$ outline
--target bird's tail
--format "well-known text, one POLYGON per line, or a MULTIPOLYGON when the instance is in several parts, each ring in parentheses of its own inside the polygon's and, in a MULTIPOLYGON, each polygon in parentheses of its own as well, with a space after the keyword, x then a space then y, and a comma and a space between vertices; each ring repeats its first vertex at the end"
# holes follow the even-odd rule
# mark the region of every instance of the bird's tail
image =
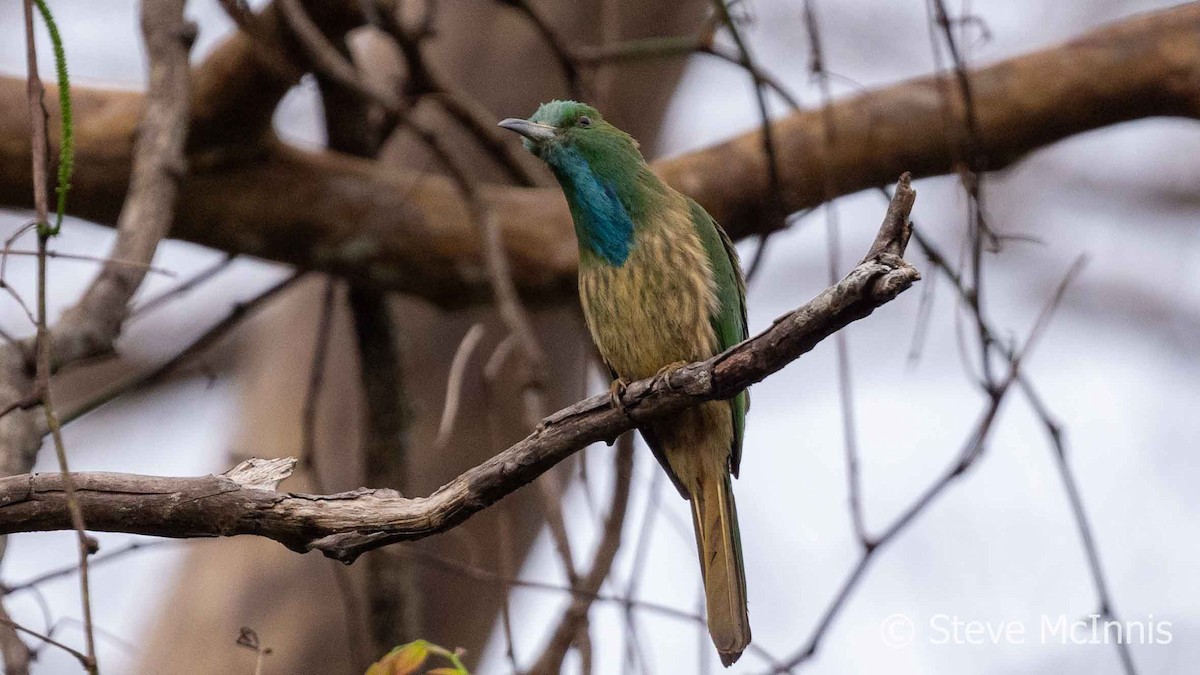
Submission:
POLYGON ((715 476, 704 476, 691 490, 692 513, 706 596, 708 630, 723 663, 727 668, 738 659, 751 640, 747 606, 745 576, 741 550, 740 535, 730 475, 722 470, 715 476))

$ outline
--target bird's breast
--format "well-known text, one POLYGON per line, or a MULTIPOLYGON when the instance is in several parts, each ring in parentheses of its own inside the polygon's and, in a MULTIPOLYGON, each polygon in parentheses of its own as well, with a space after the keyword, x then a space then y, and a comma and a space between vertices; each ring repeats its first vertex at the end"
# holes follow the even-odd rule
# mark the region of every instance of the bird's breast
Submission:
POLYGON ((593 339, 603 357, 623 379, 634 380, 651 376, 664 366, 675 362, 703 360, 716 353, 717 339, 710 320, 718 303, 711 265, 689 217, 670 212, 637 230, 628 258, 623 265, 617 266, 594 260, 581 263, 579 284, 583 311, 593 339))

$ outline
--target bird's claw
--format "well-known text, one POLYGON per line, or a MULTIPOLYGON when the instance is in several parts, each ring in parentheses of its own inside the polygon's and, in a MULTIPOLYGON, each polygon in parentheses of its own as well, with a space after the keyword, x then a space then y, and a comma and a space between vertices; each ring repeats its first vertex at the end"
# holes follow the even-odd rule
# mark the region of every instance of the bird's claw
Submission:
POLYGON ((682 367, 688 365, 688 361, 677 361, 666 365, 659 369, 655 374, 655 378, 661 378, 668 388, 669 389, 673 389, 669 379, 670 374, 682 367))
POLYGON ((627 382, 622 378, 618 377, 611 382, 610 387, 610 403, 612 407, 620 411, 626 417, 630 417, 627 409, 622 400, 627 388, 627 382))

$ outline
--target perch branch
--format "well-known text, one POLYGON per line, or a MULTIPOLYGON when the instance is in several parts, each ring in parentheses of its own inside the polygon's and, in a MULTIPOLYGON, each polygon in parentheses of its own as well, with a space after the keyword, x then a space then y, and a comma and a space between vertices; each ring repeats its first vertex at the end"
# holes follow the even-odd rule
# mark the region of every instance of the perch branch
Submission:
MULTIPOLYGON (((297 551, 319 550, 328 556, 349 563, 365 551, 397 541, 417 539, 448 530, 520 487, 590 443, 609 440, 649 420, 709 400, 728 398, 783 368, 841 328, 871 313, 919 280, 920 274, 900 257, 907 239, 907 217, 915 197, 906 174, 899 184, 881 229, 894 234, 876 241, 866 259, 844 278, 798 309, 778 319, 768 330, 710 359, 685 366, 666 375, 634 382, 622 397, 625 413, 612 407, 607 394, 588 398, 547 417, 532 434, 480 465, 468 470, 426 498, 407 499, 387 489, 365 489, 325 496, 279 492, 263 486, 259 477, 254 488, 241 483, 241 473, 191 478, 172 478, 110 473, 74 473, 79 502, 91 529, 180 538, 250 534, 271 538, 297 551)), ((61 475, 27 474, 0 480, 0 534, 69 528, 61 475)), ((281 470, 290 473, 294 459, 281 470)))

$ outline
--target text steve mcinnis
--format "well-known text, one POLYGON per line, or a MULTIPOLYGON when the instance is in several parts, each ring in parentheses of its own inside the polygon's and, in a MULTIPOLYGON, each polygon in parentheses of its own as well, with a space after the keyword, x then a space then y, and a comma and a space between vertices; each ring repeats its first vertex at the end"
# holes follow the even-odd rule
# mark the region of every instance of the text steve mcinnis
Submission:
POLYGON ((1174 640, 1171 621, 1156 619, 1152 614, 1143 619, 1112 620, 1096 613, 1082 617, 1063 615, 1041 615, 1036 631, 1032 631, 1025 620, 990 621, 965 619, 958 615, 936 614, 929 618, 929 644, 946 644, 1023 644, 1034 641, 1044 644, 1052 643, 1081 645, 1094 644, 1167 645, 1174 640))

